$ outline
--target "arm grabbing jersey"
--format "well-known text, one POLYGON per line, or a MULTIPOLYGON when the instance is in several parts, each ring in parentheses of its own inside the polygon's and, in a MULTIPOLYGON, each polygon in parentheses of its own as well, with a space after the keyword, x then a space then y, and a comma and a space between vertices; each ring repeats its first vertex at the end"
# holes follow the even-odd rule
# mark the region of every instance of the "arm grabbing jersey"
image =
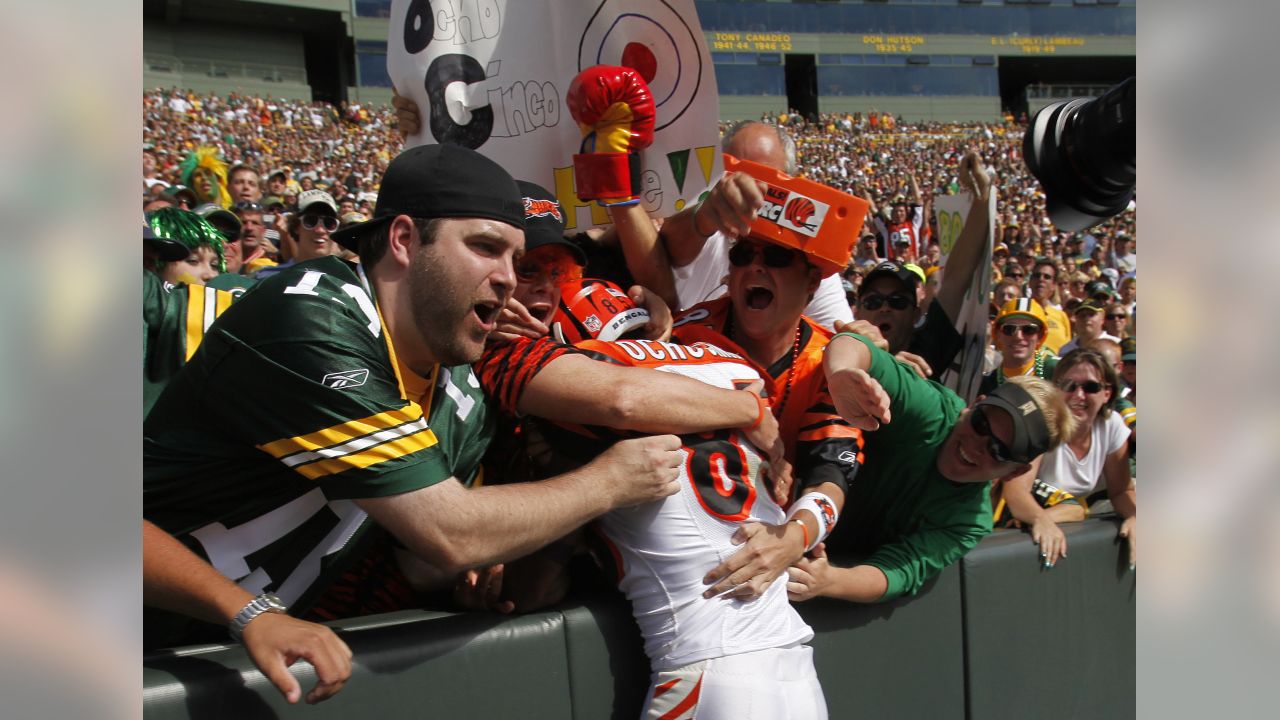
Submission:
POLYGON ((937 453, 965 406, 955 393, 933 381, 920 378, 912 369, 863 339, 871 353, 870 375, 879 382, 891 399, 892 421, 867 437, 868 459, 858 483, 852 488, 841 523, 828 541, 829 550, 857 553, 884 573, 889 583, 882 600, 917 592, 925 582, 974 547, 991 530, 991 510, 987 483, 953 483, 936 471, 937 453))

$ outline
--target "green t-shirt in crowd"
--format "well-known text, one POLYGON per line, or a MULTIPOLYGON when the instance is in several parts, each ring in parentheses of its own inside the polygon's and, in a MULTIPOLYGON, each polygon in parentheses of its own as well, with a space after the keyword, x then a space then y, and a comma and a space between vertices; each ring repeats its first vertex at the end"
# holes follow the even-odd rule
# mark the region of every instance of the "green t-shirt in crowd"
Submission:
POLYGON ((917 592, 925 582, 964 555, 992 530, 989 483, 951 483, 936 470, 937 453, 964 409, 965 402, 951 390, 931 380, 922 379, 908 367, 860 336, 854 336, 869 347, 872 357, 869 374, 879 382, 891 399, 891 421, 876 431, 865 433, 865 462, 846 499, 839 523, 828 541, 829 550, 855 553, 885 573, 889 585, 882 600, 917 592))

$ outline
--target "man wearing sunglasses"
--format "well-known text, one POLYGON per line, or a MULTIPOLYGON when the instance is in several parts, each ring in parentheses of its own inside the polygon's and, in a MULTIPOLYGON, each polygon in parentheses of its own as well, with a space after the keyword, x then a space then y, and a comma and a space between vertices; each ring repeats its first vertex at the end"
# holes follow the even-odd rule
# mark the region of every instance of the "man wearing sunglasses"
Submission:
POLYGON ((823 361, 835 404, 844 418, 884 413, 882 428, 867 435, 867 461, 846 502, 846 517, 829 539, 826 547, 867 558, 853 567, 832 566, 822 548, 792 568, 789 589, 795 601, 823 595, 858 602, 877 602, 917 592, 925 582, 961 557, 990 532, 992 520, 988 482, 1025 473, 1035 458, 1058 446, 1075 425, 1061 393, 1045 379, 1023 376, 1011 379, 966 409, 964 401, 950 389, 923 379, 865 336, 841 332, 830 341, 823 361), (853 399, 865 395, 867 384, 877 382, 892 399, 887 413, 853 399))
POLYGON ((1011 377, 1030 376, 1051 379, 1058 358, 1043 347, 1047 320, 1043 308, 1032 298, 1016 298, 1008 301, 1001 309, 994 322, 994 345, 1001 354, 1001 366, 984 377, 979 392, 985 394, 990 392, 1011 377))
POLYGON ((256 276, 260 280, 280 272, 297 264, 335 254, 338 247, 330 235, 338 230, 338 205, 326 191, 313 189, 300 193, 298 202, 299 212, 289 217, 287 230, 294 242, 294 255, 288 262, 260 270, 256 276))
MULTIPOLYGON (((802 314, 825 276, 848 265, 851 247, 848 237, 833 229, 834 205, 843 201, 847 215, 862 220, 866 202, 841 193, 841 200, 826 199, 833 206, 800 251, 795 236, 779 232, 767 209, 759 216, 754 209, 764 207, 766 190, 775 199, 781 193, 803 197, 817 185, 805 180, 772 176, 766 182, 750 174, 757 170, 747 167, 727 178, 751 211, 746 218, 714 216, 733 224, 720 227, 718 231, 742 235, 729 249, 728 295, 687 309, 676 318, 674 336, 682 343, 706 342, 746 357, 758 366, 770 387, 770 403, 801 493, 818 492, 834 499, 837 509, 843 504, 845 489, 853 484, 863 461, 861 428, 874 428, 878 422, 870 417, 846 418, 835 415, 822 368, 822 354, 831 333, 802 314)), ((819 540, 791 522, 782 527, 751 523, 741 530, 745 547, 706 575, 707 597, 730 591, 761 593, 793 562, 815 546, 819 540)), ((889 404, 878 386, 867 388, 869 404, 889 404)))

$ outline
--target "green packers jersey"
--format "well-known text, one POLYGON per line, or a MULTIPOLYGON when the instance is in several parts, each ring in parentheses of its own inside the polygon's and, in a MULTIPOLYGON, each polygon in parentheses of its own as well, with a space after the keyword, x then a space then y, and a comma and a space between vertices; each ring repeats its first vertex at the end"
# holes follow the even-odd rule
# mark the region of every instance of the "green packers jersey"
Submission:
POLYGON ((206 282, 206 287, 213 287, 230 293, 237 298, 242 295, 249 289, 256 285, 258 281, 254 278, 235 273, 223 273, 206 282))
POLYGON ((170 379, 193 355, 213 321, 229 307, 234 299, 232 294, 201 285, 173 284, 161 280, 155 273, 143 271, 143 313, 144 327, 143 350, 144 369, 143 392, 145 417, 170 379))
MULTIPOLYGON (((430 379, 417 376, 399 363, 370 291, 359 275, 337 258, 324 258, 294 266, 258 284, 211 326, 198 350, 161 395, 144 426, 144 517, 171 533, 251 593, 273 592, 299 614, 357 553, 371 523, 352 499, 386 496, 420 489, 453 477, 467 484, 476 479, 480 459, 492 435, 492 417, 470 366, 435 369, 430 379)), ((182 641, 184 618, 155 611, 146 618, 148 646, 182 641)))

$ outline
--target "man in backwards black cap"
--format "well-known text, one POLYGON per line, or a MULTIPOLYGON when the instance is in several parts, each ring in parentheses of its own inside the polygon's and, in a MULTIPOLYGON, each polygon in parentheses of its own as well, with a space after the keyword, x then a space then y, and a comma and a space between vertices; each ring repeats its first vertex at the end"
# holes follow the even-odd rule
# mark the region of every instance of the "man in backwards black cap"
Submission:
POLYGON ((851 419, 867 415, 854 399, 859 386, 874 379, 891 398, 889 415, 880 429, 865 435, 867 459, 845 502, 845 515, 826 547, 866 558, 852 567, 834 567, 821 549, 791 568, 789 590, 796 601, 824 595, 859 602, 875 602, 917 592, 927 580, 964 555, 992 529, 989 481, 1022 475, 1036 457, 1057 447, 1075 426, 1062 394, 1044 378, 1014 377, 966 409, 963 400, 948 388, 922 378, 862 335, 839 333, 827 345, 824 363, 833 399, 842 416, 851 419))
MULTIPOLYGON (((301 655, 316 665, 320 684, 308 698, 316 701, 336 692, 350 669, 327 635, 310 654, 287 649, 274 630, 287 627, 285 614, 306 615, 330 584, 376 543, 386 546, 385 533, 447 573, 522 557, 608 510, 676 493, 679 439, 668 435, 623 441, 579 470, 536 483, 468 489, 492 432, 492 417, 470 368, 516 284, 512 261, 523 251, 525 214, 516 181, 491 160, 458 145, 412 147, 393 160, 384 175, 373 219, 334 234, 334 241, 359 253, 362 263, 357 270, 333 256, 292 267, 260 283, 209 329, 199 349, 158 400, 144 427, 144 532, 175 537, 184 545, 144 542, 145 600, 151 605, 143 626, 148 647, 232 636, 243 639, 261 668, 293 700, 298 694, 283 670, 288 655, 301 655), (192 552, 221 573, 226 582, 214 582, 192 552), (200 624, 167 609, 214 624, 200 624)), ((326 601, 325 613, 372 611, 368 606, 338 608, 326 601)))

